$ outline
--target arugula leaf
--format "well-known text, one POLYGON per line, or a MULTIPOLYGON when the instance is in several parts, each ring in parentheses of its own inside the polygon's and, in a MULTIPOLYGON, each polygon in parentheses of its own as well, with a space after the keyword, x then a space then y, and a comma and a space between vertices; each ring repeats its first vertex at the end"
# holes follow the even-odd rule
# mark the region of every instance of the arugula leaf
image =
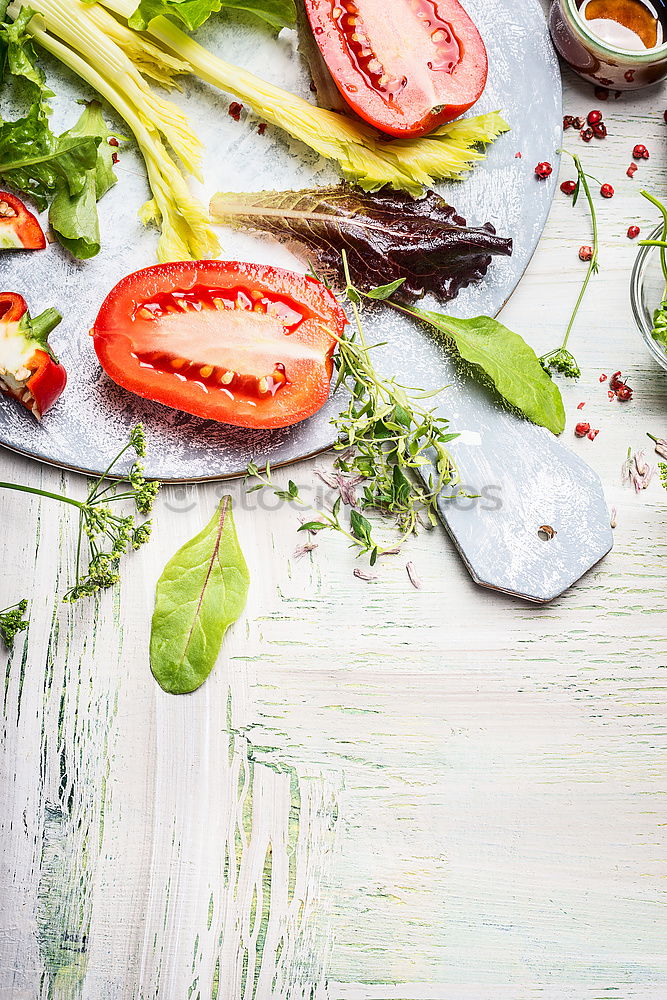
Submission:
POLYGON ((185 544, 167 564, 157 584, 155 609, 152 622, 150 649, 151 669, 160 686, 169 693, 178 694, 190 693, 200 687, 209 675, 218 657, 226 630, 241 614, 245 605, 249 582, 249 572, 236 535, 232 512, 232 498, 225 495, 208 525, 194 538, 185 544))
POLYGON ((416 308, 400 307, 403 311, 420 319, 444 335, 448 343, 453 346, 461 357, 489 378, 501 396, 534 423, 546 427, 555 434, 560 434, 565 426, 565 413, 560 390, 543 368, 531 347, 518 335, 493 318, 483 316, 464 320, 416 308))
POLYGON ((491 225, 470 229, 463 218, 433 190, 420 200, 386 188, 374 194, 367 194, 343 185, 296 191, 268 191, 250 194, 216 194, 210 203, 213 220, 241 229, 259 230, 296 243, 305 249, 309 263, 314 258, 320 273, 340 283, 343 279, 341 253, 345 249, 353 286, 378 298, 391 285, 398 289, 400 299, 411 301, 430 290, 444 302, 455 297, 459 289, 484 276, 494 254, 511 255, 512 241, 497 236, 491 225))
POLYGON ((296 19, 295 0, 140 0, 139 5, 128 21, 130 27, 139 30, 145 30, 154 18, 161 15, 170 17, 177 22, 181 22, 191 31, 199 27, 213 14, 224 8, 241 10, 255 14, 273 27, 279 29, 295 23, 296 19))

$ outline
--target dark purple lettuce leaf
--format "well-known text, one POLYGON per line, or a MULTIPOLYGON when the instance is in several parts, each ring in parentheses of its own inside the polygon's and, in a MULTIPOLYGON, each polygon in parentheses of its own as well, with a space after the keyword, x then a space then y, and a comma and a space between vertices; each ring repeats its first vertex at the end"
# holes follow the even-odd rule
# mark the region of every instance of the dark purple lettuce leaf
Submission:
POLYGON ((213 220, 241 229, 258 230, 296 244, 302 255, 324 276, 338 284, 342 282, 341 250, 346 249, 353 284, 364 291, 404 278, 404 283, 395 297, 411 301, 430 291, 442 301, 453 299, 460 289, 484 277, 494 255, 512 255, 512 240, 497 236, 491 223, 476 229, 467 227, 465 220, 433 190, 417 201, 408 195, 385 188, 372 195, 344 185, 296 191, 267 191, 249 194, 219 193, 210 201, 213 220))

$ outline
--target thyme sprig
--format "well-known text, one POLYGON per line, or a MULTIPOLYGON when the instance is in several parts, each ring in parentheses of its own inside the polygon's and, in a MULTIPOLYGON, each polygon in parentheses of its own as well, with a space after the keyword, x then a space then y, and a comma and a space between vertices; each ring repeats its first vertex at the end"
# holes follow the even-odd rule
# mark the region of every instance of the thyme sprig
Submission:
POLYGON ((578 378, 581 374, 580 366, 573 355, 568 349, 568 342, 592 276, 599 272, 599 236, 596 210, 588 182, 589 175, 584 171, 579 156, 564 149, 559 151, 568 155, 573 159, 577 173, 577 180, 572 203, 574 208, 583 189, 590 210, 593 243, 592 254, 582 286, 568 323, 562 343, 559 347, 541 356, 539 360, 546 371, 552 369, 569 378, 578 378))
POLYGON ((160 483, 145 480, 143 464, 138 460, 145 456, 146 442, 143 427, 139 424, 132 430, 128 443, 122 447, 99 478, 94 480, 84 501, 21 484, 0 482, 0 488, 18 491, 48 498, 76 507, 80 513, 76 554, 75 581, 65 595, 63 600, 70 602, 92 595, 117 583, 120 579, 119 570, 121 556, 130 550, 135 550, 148 541, 151 533, 150 519, 137 524, 133 514, 114 514, 111 504, 132 500, 140 515, 150 514, 160 483), (109 479, 118 463, 128 450, 133 450, 136 458, 127 476, 109 479))
POLYGON ((23 599, 14 605, 5 608, 0 611, 0 635, 10 652, 13 648, 15 636, 20 632, 28 628, 29 620, 23 617, 27 609, 28 603, 27 599, 23 599))
MULTIPOLYGON (((379 556, 392 552, 422 526, 435 525, 437 518, 437 499, 445 487, 451 487, 453 496, 457 494, 458 472, 446 445, 459 435, 449 432, 449 421, 434 410, 422 405, 422 401, 439 395, 442 390, 427 392, 403 386, 393 378, 386 378, 377 372, 371 357, 373 347, 367 343, 362 322, 362 301, 385 298, 394 290, 396 283, 363 294, 352 284, 346 253, 342 253, 346 285, 344 294, 351 307, 354 321, 352 332, 340 336, 334 363, 337 374, 336 387, 346 386, 350 397, 347 408, 331 420, 339 435, 333 450, 339 453, 334 465, 339 474, 351 476, 360 486, 360 496, 351 503, 349 495, 339 496, 330 509, 317 511, 299 530, 315 532, 330 528, 344 535, 360 554, 368 554, 372 566, 379 556), (374 527, 364 514, 370 511, 394 522, 402 537, 387 548, 382 548, 373 536, 374 527), (348 524, 340 519, 344 499, 350 510, 348 524), (426 484, 418 475, 419 470, 430 467, 433 471, 426 476, 426 484)), ((291 480, 286 491, 276 489, 268 466, 262 471, 252 462, 246 472, 260 482, 251 489, 270 487, 278 498, 308 507, 291 480)))

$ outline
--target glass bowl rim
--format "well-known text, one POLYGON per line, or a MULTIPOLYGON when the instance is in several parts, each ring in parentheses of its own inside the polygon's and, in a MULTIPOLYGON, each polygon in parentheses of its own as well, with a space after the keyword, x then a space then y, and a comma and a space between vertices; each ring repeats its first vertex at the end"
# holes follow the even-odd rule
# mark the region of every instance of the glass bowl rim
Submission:
MULTIPOLYGON (((630 288, 630 298, 634 319, 644 341, 654 358, 663 369, 667 370, 667 352, 662 350, 652 336, 651 330, 645 321, 641 291, 644 281, 645 273, 652 251, 657 253, 659 248, 652 246, 641 246, 636 256, 631 275, 630 288)), ((663 232, 663 224, 659 224, 649 235, 648 239, 659 239, 663 232)))

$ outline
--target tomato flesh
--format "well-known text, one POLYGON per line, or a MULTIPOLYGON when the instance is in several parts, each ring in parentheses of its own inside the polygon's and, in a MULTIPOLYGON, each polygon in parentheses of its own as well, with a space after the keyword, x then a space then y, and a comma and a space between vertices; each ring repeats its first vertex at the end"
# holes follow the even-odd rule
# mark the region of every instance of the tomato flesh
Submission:
POLYGON ((326 287, 312 278, 266 266, 224 261, 197 261, 158 265, 133 273, 117 284, 104 301, 93 328, 94 347, 104 369, 115 382, 138 395, 207 419, 245 427, 268 428, 287 426, 307 418, 320 409, 328 397, 335 345, 346 324, 345 314, 326 287))
POLYGON ((382 131, 394 136, 420 136, 460 116, 478 100, 486 84, 488 65, 486 50, 478 29, 457 0, 368 0, 304 0, 314 36, 335 82, 342 95, 355 112, 382 131))

